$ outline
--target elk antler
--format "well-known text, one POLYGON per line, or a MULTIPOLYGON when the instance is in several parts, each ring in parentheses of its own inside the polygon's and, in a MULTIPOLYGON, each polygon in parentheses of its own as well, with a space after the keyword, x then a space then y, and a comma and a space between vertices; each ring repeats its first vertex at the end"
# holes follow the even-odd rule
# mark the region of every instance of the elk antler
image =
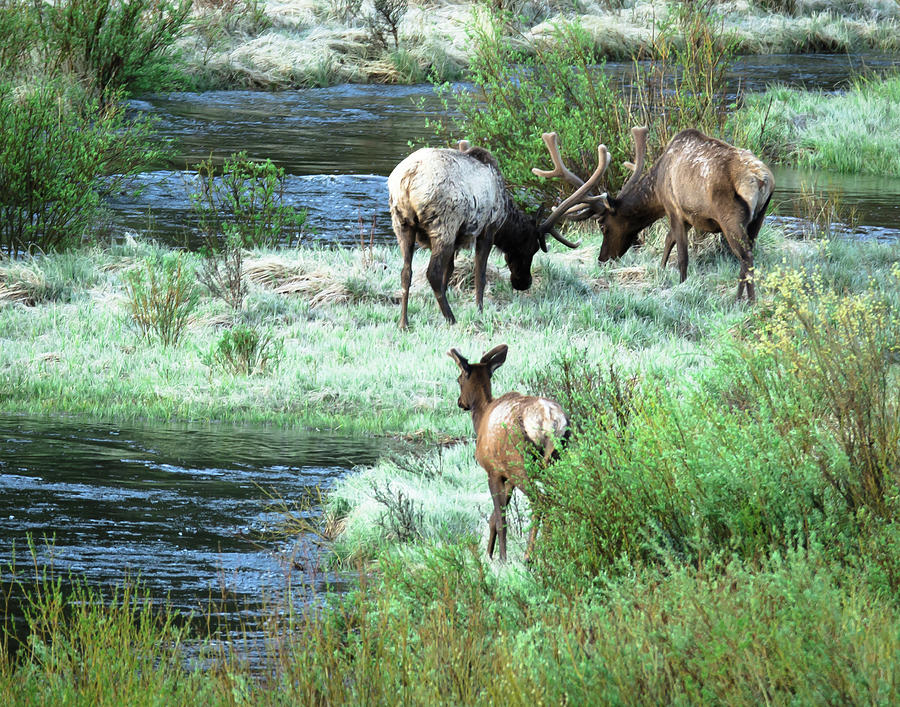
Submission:
POLYGON ((558 136, 556 132, 542 133, 542 138, 549 152, 554 165, 554 170, 541 170, 537 168, 531 168, 534 175, 546 178, 563 177, 569 182, 577 188, 581 187, 584 183, 577 175, 572 172, 564 165, 559 151, 558 136))
POLYGON ((458 151, 465 152, 471 147, 471 143, 468 141, 463 139, 458 142, 458 151))
POLYGON ((556 223, 565 217, 570 220, 583 220, 596 213, 594 205, 601 201, 602 196, 589 195, 590 191, 596 187, 609 165, 610 154, 605 145, 598 145, 598 166, 588 180, 584 182, 565 167, 559 154, 556 133, 550 133, 543 136, 555 166, 553 171, 533 169, 533 173, 540 177, 561 176, 578 186, 575 192, 557 206, 540 227, 542 231, 548 232, 561 242, 569 247, 578 247, 559 236, 554 227, 556 223))
POLYGON ((631 185, 638 181, 642 172, 646 155, 647 141, 647 137, 649 130, 647 126, 636 126, 631 129, 633 139, 635 146, 635 163, 627 162, 622 164, 634 172, 619 192, 622 193, 629 189, 631 185))

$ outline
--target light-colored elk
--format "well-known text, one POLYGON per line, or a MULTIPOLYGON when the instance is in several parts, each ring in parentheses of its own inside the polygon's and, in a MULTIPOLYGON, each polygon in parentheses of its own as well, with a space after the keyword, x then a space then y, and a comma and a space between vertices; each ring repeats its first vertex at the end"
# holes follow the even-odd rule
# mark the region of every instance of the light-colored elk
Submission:
MULTIPOLYGON (((526 479, 526 464, 532 458, 544 466, 558 456, 558 446, 569 437, 569 420, 561 406, 553 400, 510 392, 494 400, 491 390, 491 376, 505 361, 508 349, 507 345, 499 345, 483 355, 480 363, 471 363, 454 348, 447 353, 457 364, 461 372, 458 380, 460 388, 458 406, 471 412, 476 438, 475 460, 487 471, 494 509, 489 521, 488 555, 492 558, 496 539, 500 538, 500 560, 506 561, 506 509, 515 488, 521 488, 526 479)), ((526 562, 530 558, 540 518, 534 516, 525 555, 526 562)))
POLYGON ((388 178, 389 202, 393 227, 402 253, 400 329, 408 326, 407 308, 412 274, 412 259, 416 245, 432 249, 426 274, 443 315, 451 325, 456 321, 445 295, 453 271, 456 251, 475 242, 475 288, 477 309, 482 310, 488 256, 493 245, 502 251, 510 271, 510 281, 513 288, 524 291, 532 285, 531 264, 537 249, 547 252, 546 235, 550 234, 569 248, 578 247, 556 233, 553 225, 565 215, 541 223, 515 206, 495 159, 488 151, 461 141, 460 149, 424 148, 416 151, 399 163, 388 178))
POLYGON ((544 177, 561 177, 576 187, 576 191, 556 209, 571 221, 597 217, 604 235, 598 261, 618 258, 635 243, 640 232, 663 216, 668 216, 670 229, 665 240, 662 262, 664 268, 672 249, 676 245, 681 282, 686 279, 688 260, 688 231, 692 227, 701 232, 722 233, 740 265, 737 295, 739 300, 746 289, 747 300, 755 300, 753 247, 774 189, 774 178, 767 166, 751 153, 692 129, 682 131, 675 135, 647 173, 643 174, 648 132, 647 127, 634 127, 632 131, 635 147, 635 163, 624 163, 634 171, 616 197, 596 193, 596 187, 609 162, 609 153, 602 145, 599 169, 585 182, 567 168, 560 157, 557 133, 546 133, 542 136, 554 163, 554 170, 532 169, 534 174, 544 177))

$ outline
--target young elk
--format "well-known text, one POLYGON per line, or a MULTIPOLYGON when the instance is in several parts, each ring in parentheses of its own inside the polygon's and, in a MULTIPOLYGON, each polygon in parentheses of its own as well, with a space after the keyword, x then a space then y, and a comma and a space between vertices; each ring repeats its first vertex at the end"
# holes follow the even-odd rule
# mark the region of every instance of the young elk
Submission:
POLYGON ((417 245, 432 249, 426 275, 447 323, 456 323, 446 295, 457 251, 474 243, 476 304, 480 312, 483 305, 487 259, 493 246, 503 252, 510 272, 510 283, 515 290, 527 290, 532 284, 531 267, 533 258, 538 250, 547 251, 546 235, 551 235, 569 248, 579 246, 568 241, 554 229, 555 220, 548 219, 540 223, 515 205, 494 157, 486 149, 470 146, 463 140, 457 149, 423 148, 409 155, 395 167, 388 179, 389 203, 393 227, 402 253, 400 329, 408 327, 407 308, 411 279, 413 254, 417 245))
POLYGON ((542 136, 555 167, 551 171, 532 169, 540 177, 562 177, 577 189, 561 206, 567 219, 578 220, 594 217, 599 220, 604 237, 599 256, 600 263, 620 257, 636 242, 639 233, 664 215, 668 217, 670 228, 665 241, 662 262, 664 268, 672 249, 676 245, 681 282, 686 279, 688 262, 687 233, 692 226, 698 231, 716 233, 721 232, 741 265, 737 293, 739 300, 745 289, 749 301, 755 300, 754 271, 752 249, 774 189, 774 178, 768 167, 750 152, 689 129, 675 135, 649 171, 642 175, 648 131, 647 127, 634 127, 632 131, 635 147, 635 164, 625 163, 634 172, 616 197, 591 194, 609 163, 609 153, 602 144, 600 166, 586 183, 565 167, 560 155, 557 133, 546 133, 542 136))
MULTIPOLYGON (((491 376, 505 361, 508 349, 507 345, 499 345, 483 355, 480 363, 471 363, 454 348, 447 353, 457 364, 461 371, 458 381, 460 386, 459 407, 471 411, 476 438, 475 460, 487 471, 490 490, 495 508, 489 520, 488 554, 492 559, 496 537, 500 537, 500 560, 506 561, 506 509, 514 489, 522 486, 525 480, 526 458, 537 459, 545 466, 558 455, 557 446, 569 437, 569 421, 561 406, 553 400, 510 392, 494 400, 491 391, 491 376)), ((535 514, 524 559, 528 561, 532 552, 539 521, 535 514)))

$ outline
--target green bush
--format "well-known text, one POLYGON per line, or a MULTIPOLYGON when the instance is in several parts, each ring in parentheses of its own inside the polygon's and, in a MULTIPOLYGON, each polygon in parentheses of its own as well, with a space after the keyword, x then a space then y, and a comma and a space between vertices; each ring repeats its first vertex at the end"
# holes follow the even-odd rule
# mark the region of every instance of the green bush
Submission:
POLYGON ((279 244, 299 244, 303 236, 307 213, 305 209, 298 210, 284 202, 285 172, 270 160, 256 162, 250 159, 245 151, 226 157, 220 176, 212 159, 201 161, 196 168, 196 185, 191 185, 190 199, 199 223, 201 234, 209 251, 217 252, 224 247, 274 247, 279 244), (223 245, 223 235, 227 237, 223 245))
POLYGON ((629 116, 618 88, 603 69, 587 35, 576 22, 557 26, 550 43, 527 45, 530 53, 523 51, 521 39, 513 36, 515 26, 511 16, 485 5, 477 5, 468 32, 472 53, 469 72, 475 91, 454 91, 450 83, 437 86, 438 93, 444 97, 450 118, 434 127, 444 137, 464 137, 474 144, 491 150, 499 162, 507 182, 514 187, 527 187, 548 198, 555 197, 561 187, 558 181, 541 179, 531 173, 532 167, 549 165, 549 158, 540 137, 541 132, 558 131, 562 150, 573 170, 583 174, 592 172, 597 163, 597 145, 604 142, 614 155, 605 179, 618 185, 623 174, 620 162, 631 157, 625 151, 631 148, 627 141, 629 116))
POLYGON ((249 326, 236 326, 225 330, 217 343, 202 357, 203 363, 211 368, 218 367, 231 374, 249 376, 272 370, 277 366, 283 354, 283 345, 281 341, 273 339, 271 332, 262 332, 249 326))
POLYGON ((535 496, 543 519, 537 555, 542 571, 567 591, 631 569, 635 564, 694 563, 711 553, 725 553, 750 563, 827 536, 827 553, 838 567, 855 568, 874 586, 894 591, 900 578, 900 555, 892 549, 900 505, 900 378, 898 372, 900 321, 876 289, 846 296, 826 286, 820 277, 791 271, 773 273, 766 280, 774 298, 755 312, 741 336, 726 346, 717 363, 704 373, 703 384, 688 393, 645 378, 640 385, 592 366, 566 359, 533 387, 576 410, 575 433, 561 459, 540 475, 542 493, 535 496))
POLYGON ((3 40, 0 44, 0 76, 6 79, 17 77, 29 63, 29 51, 32 46, 37 29, 35 14, 31 10, 33 4, 20 0, 0 0, 0 36, 3 40))
MULTIPOLYGON (((757 340, 749 343, 743 353, 748 369, 748 382, 777 426, 793 434, 815 460, 824 479, 843 499, 851 516, 863 509, 888 521, 900 520, 900 389, 896 367, 900 351, 900 317, 883 296, 871 290, 858 294, 840 294, 829 289, 818 275, 808 276, 798 271, 780 271, 766 278, 777 294, 773 308, 762 313, 757 340)), ((900 285, 900 268, 895 267, 891 277, 900 285)))
POLYGON ((75 91, 61 82, 39 82, 20 90, 8 84, 0 84, 0 252, 10 257, 35 249, 45 251, 66 249, 85 237, 96 220, 104 197, 125 188, 128 178, 148 162, 159 159, 164 148, 153 142, 154 132, 149 122, 128 117, 122 104, 112 101, 101 104, 97 99, 80 99, 75 91))
POLYGON ((159 89, 154 83, 158 78, 166 56, 187 23, 193 0, 54 0, 37 12, 38 40, 44 62, 44 70, 53 75, 58 71, 71 73, 96 94, 103 96, 121 89, 159 89))
POLYGON ((124 278, 128 311, 144 337, 149 340, 155 336, 165 346, 177 344, 198 301, 193 271, 185 265, 185 257, 181 254, 172 254, 146 260, 143 266, 126 272, 124 278))

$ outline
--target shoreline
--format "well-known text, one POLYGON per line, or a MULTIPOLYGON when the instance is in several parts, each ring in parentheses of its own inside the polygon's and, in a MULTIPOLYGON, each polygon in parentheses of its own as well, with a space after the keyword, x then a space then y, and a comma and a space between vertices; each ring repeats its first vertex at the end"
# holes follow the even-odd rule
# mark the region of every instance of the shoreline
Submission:
MULTIPOLYGON (((363 3, 354 16, 339 16, 339 3, 322 0, 270 0, 264 3, 247 2, 244 12, 237 9, 227 16, 214 9, 195 11, 196 30, 177 45, 190 74, 205 88, 251 88, 272 90, 351 83, 419 83, 432 76, 438 81, 463 79, 470 60, 466 29, 474 5, 467 3, 412 3, 397 24, 398 42, 380 40, 369 26, 373 11, 370 3, 363 3)), ((879 0, 849 3, 841 0, 793 3, 794 14, 778 12, 777 3, 771 3, 772 11, 747 0, 718 3, 713 10, 721 16, 721 28, 735 38, 738 54, 893 52, 900 50, 900 6, 879 0)), ((578 20, 598 57, 622 61, 647 52, 658 26, 667 20, 668 4, 659 0, 635 0, 613 8, 611 3, 587 2, 562 14, 541 3, 522 4, 524 15, 514 25, 524 44, 548 42, 555 25, 578 20)))

